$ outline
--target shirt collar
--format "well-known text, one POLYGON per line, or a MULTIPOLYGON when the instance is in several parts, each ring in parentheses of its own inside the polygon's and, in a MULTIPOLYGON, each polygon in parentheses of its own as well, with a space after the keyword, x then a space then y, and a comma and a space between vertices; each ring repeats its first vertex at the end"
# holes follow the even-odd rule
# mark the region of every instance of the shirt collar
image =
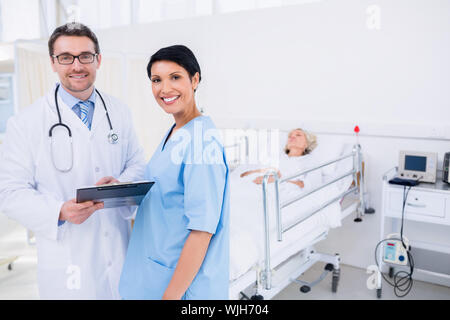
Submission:
MULTIPOLYGON (((59 95, 62 100, 65 104, 71 108, 72 108, 79 103, 80 99, 77 98, 73 96, 65 90, 63 86, 60 85, 58 92, 59 95)), ((94 89, 91 95, 87 100, 91 102, 93 106, 95 106, 96 94, 95 89, 94 89)))

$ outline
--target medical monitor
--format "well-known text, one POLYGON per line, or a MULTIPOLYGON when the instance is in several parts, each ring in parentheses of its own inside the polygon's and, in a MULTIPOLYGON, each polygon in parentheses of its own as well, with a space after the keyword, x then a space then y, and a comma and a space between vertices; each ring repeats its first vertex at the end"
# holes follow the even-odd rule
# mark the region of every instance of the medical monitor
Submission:
POLYGON ((418 180, 421 182, 426 182, 435 183, 436 181, 437 157, 437 153, 424 152, 412 151, 400 151, 399 158, 399 176, 406 179, 411 179, 418 180))

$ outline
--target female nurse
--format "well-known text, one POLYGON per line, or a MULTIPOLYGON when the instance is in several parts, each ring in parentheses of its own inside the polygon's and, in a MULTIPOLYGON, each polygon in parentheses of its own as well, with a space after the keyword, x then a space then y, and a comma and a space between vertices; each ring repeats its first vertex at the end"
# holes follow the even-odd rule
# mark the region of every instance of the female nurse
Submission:
POLYGON ((229 235, 228 170, 222 144, 219 139, 217 129, 210 118, 201 114, 197 109, 194 94, 201 79, 200 67, 192 51, 185 46, 177 45, 158 50, 150 59, 147 69, 155 99, 163 110, 174 117, 175 123, 167 132, 147 166, 145 178, 155 182, 138 209, 121 277, 119 290, 123 299, 228 299, 229 265, 229 235))

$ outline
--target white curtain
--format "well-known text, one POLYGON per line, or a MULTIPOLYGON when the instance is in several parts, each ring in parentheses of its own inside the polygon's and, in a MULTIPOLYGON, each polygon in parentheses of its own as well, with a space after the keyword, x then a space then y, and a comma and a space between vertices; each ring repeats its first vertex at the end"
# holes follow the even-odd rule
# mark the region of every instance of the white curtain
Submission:
POLYGON ((17 43, 16 48, 16 67, 18 102, 17 100, 19 110, 31 104, 40 97, 47 93, 57 80, 56 76, 51 69, 50 60, 48 53, 44 44, 32 43, 17 43))
POLYGON ((124 67, 124 56, 117 54, 112 54, 104 53, 102 55, 102 59, 100 67, 97 72, 95 87, 99 90, 108 94, 112 95, 121 100, 124 101, 126 97, 125 96, 124 85, 125 81, 124 76, 125 72, 124 67))

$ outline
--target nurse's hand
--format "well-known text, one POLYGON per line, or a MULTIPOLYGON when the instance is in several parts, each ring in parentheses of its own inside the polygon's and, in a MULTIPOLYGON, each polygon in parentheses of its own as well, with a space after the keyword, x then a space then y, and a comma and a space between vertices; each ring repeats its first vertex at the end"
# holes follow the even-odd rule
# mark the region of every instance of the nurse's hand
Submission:
POLYGON ((76 203, 76 199, 72 199, 72 200, 65 202, 62 207, 60 212, 59 221, 67 221, 74 224, 80 224, 87 220, 96 210, 103 209, 104 205, 103 202, 95 203, 92 201, 88 201, 81 203, 76 203))
POLYGON ((117 179, 111 176, 107 176, 102 178, 95 184, 96 186, 109 184, 116 183, 120 183, 117 179))

